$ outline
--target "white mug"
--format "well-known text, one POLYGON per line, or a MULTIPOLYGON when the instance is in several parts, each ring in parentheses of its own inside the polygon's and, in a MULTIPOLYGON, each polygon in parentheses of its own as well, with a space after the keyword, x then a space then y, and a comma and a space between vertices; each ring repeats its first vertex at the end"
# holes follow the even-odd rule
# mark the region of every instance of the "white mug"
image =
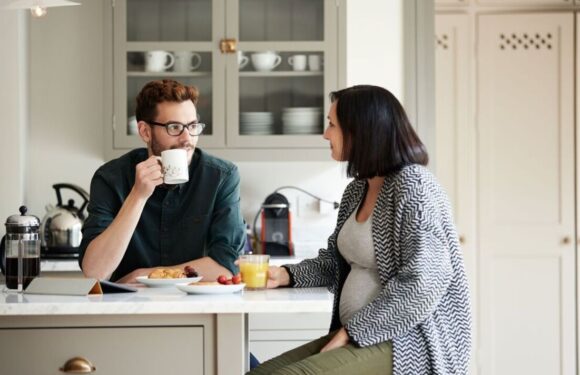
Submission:
POLYGON ((251 55, 251 61, 254 66, 255 70, 260 71, 270 71, 276 67, 280 64, 282 60, 280 56, 276 53, 272 51, 267 51, 263 52, 257 52, 251 55))
POLYGON ((201 66, 202 59, 200 54, 190 51, 177 51, 173 54, 175 54, 175 60, 174 71, 179 72, 189 72, 197 69, 201 66))
POLYGON ((321 56, 312 54, 314 55, 308 55, 308 66, 310 71, 320 71, 321 69, 321 56))
POLYGON ((156 158, 161 162, 163 169, 164 184, 178 184, 187 182, 189 178, 188 176, 188 172, 187 151, 183 149, 169 149, 161 152, 161 156, 156 158))
POLYGON ((244 55, 242 51, 237 51, 237 55, 238 65, 240 70, 244 68, 247 64, 249 62, 249 58, 248 57, 244 55))
POLYGON ((294 71, 305 71, 306 69, 307 63, 307 59, 306 55, 294 55, 288 58, 288 64, 291 65, 294 71))
POLYGON ((149 72, 161 72, 166 70, 170 68, 174 65, 175 61, 173 54, 165 51, 149 51, 145 53, 145 70, 149 72))
POLYGON ((133 115, 128 118, 128 126, 127 133, 130 135, 134 135, 138 134, 138 124, 136 118, 137 117, 133 115))

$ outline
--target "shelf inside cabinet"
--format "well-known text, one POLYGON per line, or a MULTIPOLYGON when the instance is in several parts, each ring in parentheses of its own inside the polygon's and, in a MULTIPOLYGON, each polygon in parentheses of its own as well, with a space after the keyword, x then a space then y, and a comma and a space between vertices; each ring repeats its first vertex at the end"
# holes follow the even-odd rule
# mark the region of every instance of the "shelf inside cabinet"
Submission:
POLYGON ((132 77, 207 77, 211 76, 211 72, 206 71, 200 72, 127 72, 127 76, 132 77))
POLYGON ((239 77, 297 77, 318 76, 322 76, 324 72, 318 71, 313 72, 307 71, 271 71, 265 72, 251 71, 246 72, 239 72, 239 77))

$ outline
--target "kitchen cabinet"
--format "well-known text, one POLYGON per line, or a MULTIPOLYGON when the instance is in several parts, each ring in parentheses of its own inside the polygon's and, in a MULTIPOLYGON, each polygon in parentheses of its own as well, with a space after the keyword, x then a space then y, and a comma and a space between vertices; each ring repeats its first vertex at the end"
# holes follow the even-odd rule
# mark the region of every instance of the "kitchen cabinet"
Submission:
MULTIPOLYGON (((254 354, 261 363, 276 356, 327 334, 330 326, 331 315, 328 311, 323 313, 250 313, 248 319, 250 352, 254 354)), ((65 261, 43 260, 41 264, 41 277, 68 277, 77 278, 83 276, 76 261, 65 261)), ((297 259, 275 259, 271 261, 274 265, 289 263, 289 261, 298 263, 297 259)), ((0 274, 0 284, 4 277, 0 274)), ((87 354, 87 357, 96 358, 87 354)), ((85 353, 93 353, 91 350, 85 353)))
POLYGON ((260 314, 249 314, 250 340, 250 350, 261 363, 276 356, 328 334, 331 318, 331 314, 327 313, 306 313, 284 314, 271 314, 262 313, 260 314))
POLYGON ((478 147, 480 192, 479 196, 481 301, 480 318, 481 330, 491 337, 482 342, 482 354, 489 369, 484 373, 570 374, 576 372, 575 328, 575 241, 574 80, 574 18, 572 12, 560 13, 481 15, 478 19, 478 147), (528 358, 543 358, 540 362, 528 358))
POLYGON ((340 2, 333 0, 286 0, 282 1, 254 0, 206 0, 164 1, 114 0, 112 18, 114 30, 111 36, 113 43, 112 99, 111 157, 143 145, 131 120, 135 110, 135 97, 146 82, 156 79, 171 78, 198 87, 201 95, 197 107, 200 120, 207 125, 198 145, 217 155, 234 155, 234 159, 274 157, 295 161, 304 150, 318 151, 327 159, 327 148, 322 136, 325 112, 329 105, 328 93, 338 87, 338 15, 340 2), (187 54, 194 56, 195 69, 181 66, 178 55, 187 54), (272 51, 278 65, 273 68, 266 57, 257 54, 272 51), (174 65, 165 69, 162 64, 170 65, 173 59, 174 65), (170 52, 170 57, 164 56, 164 52, 170 52))
POLYGON ((82 357, 95 367, 95 372, 111 375, 131 374, 150 375, 169 373, 209 374, 215 373, 214 360, 214 344, 210 332, 215 329, 212 319, 197 315, 173 319, 170 325, 161 317, 154 318, 137 316, 109 318, 95 317, 69 317, 65 319, 58 317, 50 317, 51 323, 45 317, 29 318, 25 324, 19 319, 13 319, 8 326, 4 325, 0 330, 0 341, 11 345, 4 345, 0 354, 3 365, 2 372, 8 374, 57 374, 67 361, 76 357, 82 357))
MULTIPOLYGON (((476 182, 475 125, 472 118, 470 94, 472 87, 470 80, 473 63, 470 46, 472 31, 468 14, 438 14, 435 19, 436 35, 435 58, 435 93, 436 97, 435 120, 435 153, 436 167, 435 172, 439 181, 447 192, 454 211, 454 215, 463 254, 467 274, 471 291, 472 306, 476 306, 477 274, 476 182)), ((471 361, 470 375, 476 374, 476 350, 471 361)), ((477 324, 473 324, 473 342, 477 342, 477 324)), ((473 320, 477 323, 477 309, 473 310, 473 320)))
POLYGON ((576 198, 580 184, 576 180, 575 120, 580 105, 575 102, 575 53, 580 37, 573 32, 578 27, 572 10, 563 11, 555 1, 553 10, 547 6, 519 8, 505 3, 505 13, 493 12, 481 1, 468 8, 439 8, 437 16, 436 60, 437 124, 436 173, 449 194, 453 204, 471 286, 475 324, 474 350, 475 364, 471 374, 576 374, 577 350, 577 233, 576 198))

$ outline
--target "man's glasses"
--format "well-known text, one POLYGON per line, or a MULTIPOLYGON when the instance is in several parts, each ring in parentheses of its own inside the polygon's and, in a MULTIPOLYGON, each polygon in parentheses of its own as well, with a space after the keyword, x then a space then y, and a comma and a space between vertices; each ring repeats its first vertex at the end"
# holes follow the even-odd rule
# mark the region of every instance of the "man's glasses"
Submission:
POLYGON ((179 122, 160 123, 152 121, 147 121, 148 124, 158 126, 164 127, 169 135, 174 136, 180 136, 186 127, 188 131, 191 136, 196 136, 200 135, 205 127, 205 123, 194 122, 187 124, 177 123, 179 122))

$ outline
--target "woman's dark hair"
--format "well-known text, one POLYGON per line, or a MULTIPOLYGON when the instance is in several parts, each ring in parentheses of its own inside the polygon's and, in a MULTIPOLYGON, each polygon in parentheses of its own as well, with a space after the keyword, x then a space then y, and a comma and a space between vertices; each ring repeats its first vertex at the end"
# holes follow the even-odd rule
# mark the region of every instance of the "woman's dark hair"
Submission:
POLYGON ((428 165, 428 155, 425 147, 412 127, 404 109, 395 96, 384 88, 368 85, 359 85, 330 93, 331 102, 336 102, 336 114, 343 135, 342 160, 348 161, 347 168, 347 175, 358 179, 384 176, 409 164, 428 165))

